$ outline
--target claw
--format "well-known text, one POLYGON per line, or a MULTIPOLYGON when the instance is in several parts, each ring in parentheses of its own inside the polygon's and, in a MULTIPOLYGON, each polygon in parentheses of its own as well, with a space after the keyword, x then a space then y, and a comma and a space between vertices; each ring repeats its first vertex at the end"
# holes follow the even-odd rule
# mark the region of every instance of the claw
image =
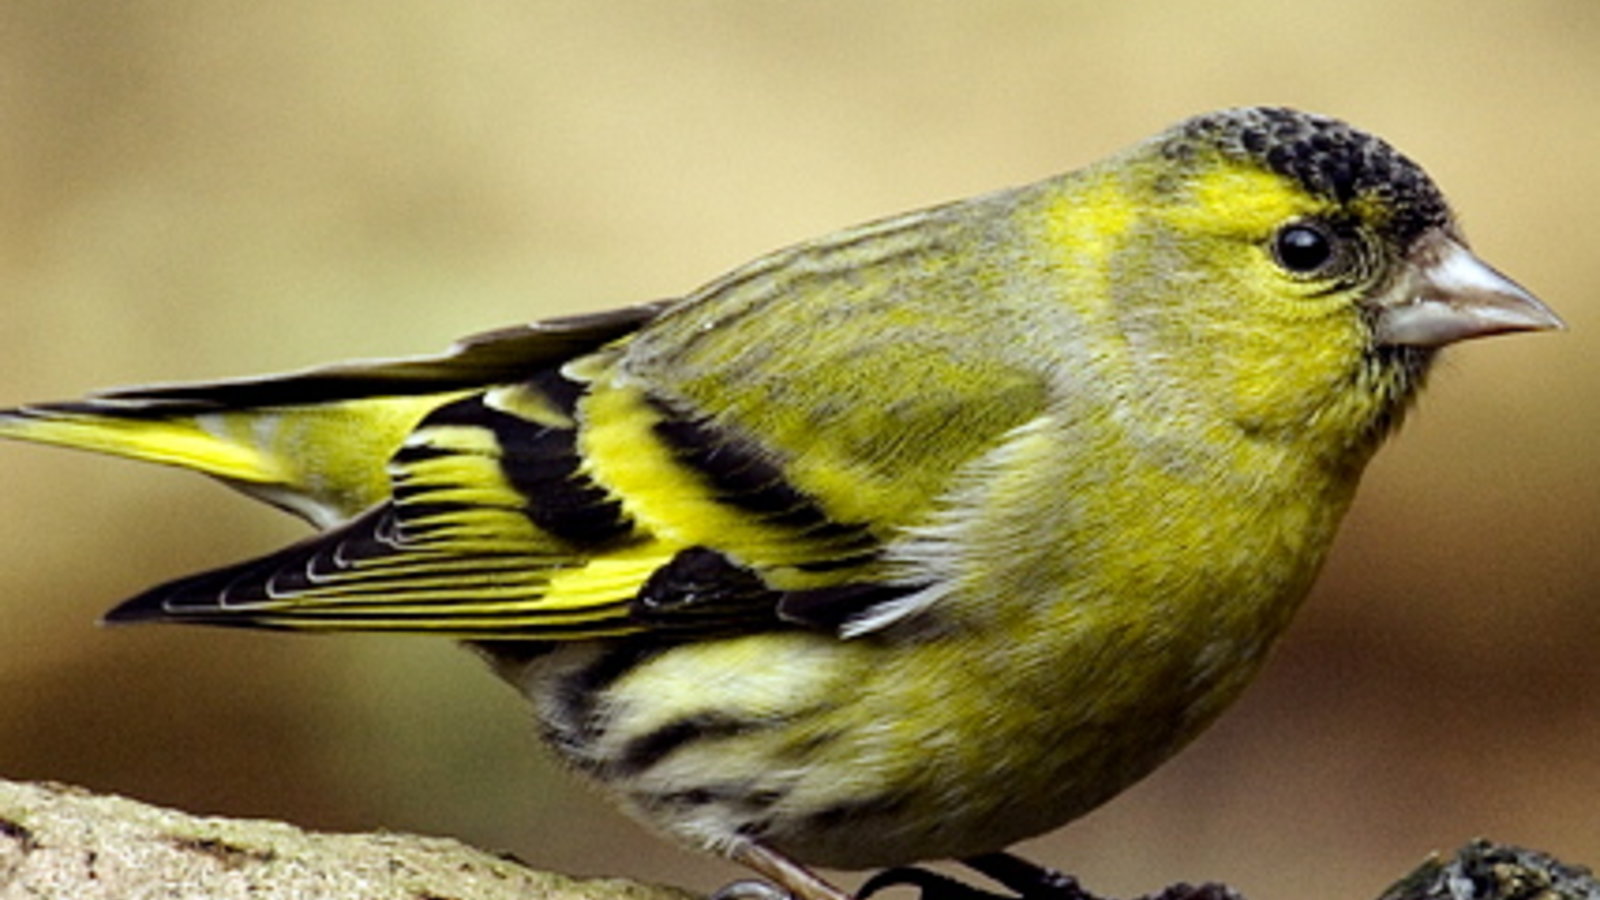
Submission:
POLYGON ((1015 892, 1017 900, 1101 900, 1082 887, 1076 878, 1061 871, 1038 865, 1008 852, 996 852, 967 858, 961 861, 965 865, 1005 886, 1015 892))
POLYGON ((1096 896, 1084 890, 1075 878, 1053 869, 1040 866, 1008 853, 989 853, 962 860, 963 864, 1009 889, 1013 894, 1002 894, 983 890, 948 876, 916 867, 896 867, 879 872, 867 880, 856 894, 855 900, 863 900, 887 887, 905 885, 921 890, 921 900, 1100 900, 1096 896))
POLYGON ((709 896, 708 900, 794 900, 793 895, 779 887, 768 882, 755 879, 742 879, 728 884, 718 889, 709 896))
POLYGON ((870 877, 855 894, 855 900, 864 900, 886 888, 901 885, 908 885, 921 890, 921 900, 1016 900, 1004 895, 989 892, 964 883, 954 878, 916 867, 903 866, 883 870, 870 877))
POLYGON ((1244 900, 1238 893, 1226 885, 1215 883, 1205 883, 1198 886, 1180 883, 1168 887, 1159 894, 1153 896, 1149 900, 1244 900))
MULTIPOLYGON (((750 879, 733 882, 716 891, 708 900, 867 900, 887 887, 910 886, 920 891, 920 900, 1098 900, 1102 899, 1084 889, 1076 878, 1005 852, 986 853, 964 859, 959 862, 1013 892, 1007 895, 981 889, 944 874, 913 866, 902 866, 881 870, 866 880, 852 898, 777 852, 753 842, 737 845, 729 855, 786 887, 765 881, 750 879)), ((1147 895, 1140 900, 1243 900, 1234 890, 1220 884, 1175 884, 1154 895, 1147 895)))

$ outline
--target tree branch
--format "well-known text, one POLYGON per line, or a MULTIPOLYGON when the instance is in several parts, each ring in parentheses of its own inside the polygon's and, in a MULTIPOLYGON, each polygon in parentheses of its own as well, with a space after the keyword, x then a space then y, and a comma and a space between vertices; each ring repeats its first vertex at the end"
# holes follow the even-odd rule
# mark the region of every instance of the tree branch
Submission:
POLYGON ((194 816, 58 784, 30 784, 0 781, 0 898, 44 898, 50 900, 128 900, 159 897, 174 900, 307 900, 313 898, 360 900, 691 900, 686 891, 621 880, 581 880, 533 870, 514 860, 477 850, 454 840, 401 834, 332 834, 308 832, 281 822, 194 816))
MULTIPOLYGON (((26 897, 41 900, 314 900, 532 900, 691 900, 695 896, 680 889, 616 879, 584 880, 533 870, 511 858, 489 854, 450 839, 386 833, 340 834, 308 832, 282 822, 195 816, 58 784, 0 782, 0 900, 26 897)), ((1387 890, 1378 900, 1600 900, 1600 885, 1585 868, 1564 864, 1542 853, 1480 841, 1468 845, 1448 859, 1435 856, 1387 890)), ((1178 886, 1155 895, 1166 900, 1238 897, 1221 886, 1178 886)))

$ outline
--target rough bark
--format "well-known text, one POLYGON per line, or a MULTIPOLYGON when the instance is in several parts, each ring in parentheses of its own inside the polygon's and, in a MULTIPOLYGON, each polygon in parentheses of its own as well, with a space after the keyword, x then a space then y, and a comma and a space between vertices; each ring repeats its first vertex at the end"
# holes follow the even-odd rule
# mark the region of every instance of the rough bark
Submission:
POLYGON ((243 900, 511 900, 689 900, 688 892, 621 880, 583 880, 532 870, 514 860, 484 852, 450 839, 389 833, 337 834, 308 832, 281 822, 200 817, 57 784, 28 784, 0 781, 0 899, 45 898, 52 900, 243 900))
MULTIPOLYGON (((514 859, 481 851, 450 839, 390 833, 342 834, 309 832, 281 822, 196 816, 57 784, 0 782, 0 900, 235 900, 512 900, 690 900, 694 895, 680 889, 617 879, 582 880, 530 869, 514 859)), ((1600 884, 1582 867, 1565 864, 1539 852, 1478 841, 1447 857, 1435 856, 1387 890, 1378 900, 1600 900, 1600 884)), ((1155 895, 1160 900, 1238 900, 1238 894, 1218 885, 1175 885, 1155 895)))

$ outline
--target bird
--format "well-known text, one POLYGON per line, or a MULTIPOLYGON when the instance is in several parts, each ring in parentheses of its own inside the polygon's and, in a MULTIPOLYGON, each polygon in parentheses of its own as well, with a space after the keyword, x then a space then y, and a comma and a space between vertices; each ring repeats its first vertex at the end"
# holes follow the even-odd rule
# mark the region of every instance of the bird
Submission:
POLYGON ((1404 419, 1441 348, 1467 339, 1564 327, 1555 312, 1471 251, 1442 192, 1422 168, 1382 139, 1330 117, 1272 106, 1198 114, 1103 160, 1061 175, 855 226, 766 254, 680 297, 487 331, 433 355, 341 363, 281 375, 121 389, 0 411, 0 435, 194 469, 309 521, 316 533, 281 550, 159 585, 110 610, 108 623, 161 622, 296 630, 428 633, 461 640, 530 701, 539 733, 556 756, 667 837, 740 863, 797 900, 842 900, 849 895, 814 870, 889 868, 888 881, 920 882, 908 865, 962 859, 1028 897, 1054 874, 1009 855, 1006 847, 1082 816, 1150 772, 1200 733, 1249 684, 1313 583, 1368 459, 1404 419))

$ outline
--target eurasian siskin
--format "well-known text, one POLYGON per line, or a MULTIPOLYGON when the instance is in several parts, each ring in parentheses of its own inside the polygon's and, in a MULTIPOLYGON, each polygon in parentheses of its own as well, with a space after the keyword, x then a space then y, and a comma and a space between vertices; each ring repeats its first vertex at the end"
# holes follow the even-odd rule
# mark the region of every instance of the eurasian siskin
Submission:
POLYGON ((761 257, 681 299, 474 336, 438 357, 350 364, 267 378, 125 390, 4 412, 0 434, 191 467, 311 520, 322 533, 265 557, 166 583, 115 608, 107 618, 304 629, 434 632, 467 640, 532 701, 548 744, 643 819, 685 842, 741 861, 807 900, 842 896, 803 866, 875 867, 950 856, 993 862, 1001 848, 1077 817, 1129 786, 1198 734, 1248 683, 1312 582, 1367 459, 1400 420, 1440 347, 1459 340, 1560 324, 1536 299, 1470 254, 1439 190, 1417 166, 1382 141, 1328 118, 1264 107, 1206 114, 1077 172, 848 229, 761 257))

